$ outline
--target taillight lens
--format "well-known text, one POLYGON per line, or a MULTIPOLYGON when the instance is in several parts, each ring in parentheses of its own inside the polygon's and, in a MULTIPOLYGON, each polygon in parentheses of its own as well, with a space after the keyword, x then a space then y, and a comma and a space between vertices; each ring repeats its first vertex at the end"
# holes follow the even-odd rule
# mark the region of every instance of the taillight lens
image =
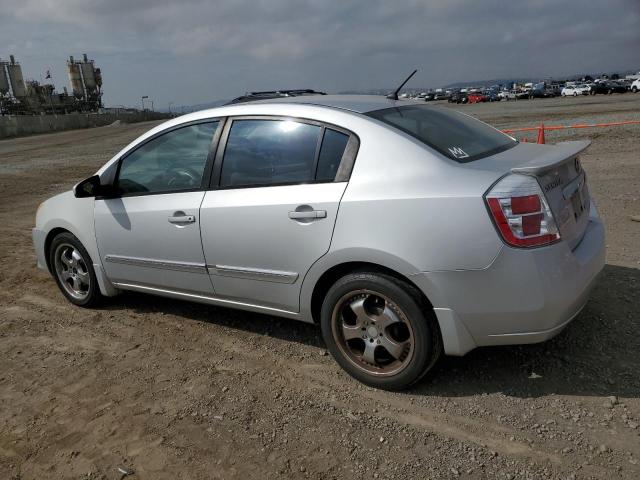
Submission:
POLYGON ((508 244, 515 247, 531 247, 547 245, 559 240, 560 236, 553 215, 544 195, 536 179, 532 176, 516 174, 510 174, 498 182, 485 196, 486 201, 493 220, 504 241, 508 244))

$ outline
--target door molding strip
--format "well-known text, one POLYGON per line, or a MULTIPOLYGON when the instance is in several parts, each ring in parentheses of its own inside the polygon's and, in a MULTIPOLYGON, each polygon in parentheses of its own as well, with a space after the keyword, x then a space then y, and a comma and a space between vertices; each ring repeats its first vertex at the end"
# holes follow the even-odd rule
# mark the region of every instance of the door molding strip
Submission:
POLYGON ((292 284, 297 280, 299 275, 295 272, 261 269, 246 267, 242 267, 223 265, 207 265, 210 274, 215 275, 271 282, 277 283, 292 284))
POLYGON ((153 287, 145 285, 119 282, 114 282, 113 285, 117 288, 125 290, 129 290, 169 297, 179 298, 204 303, 259 312, 284 316, 291 318, 299 318, 298 312, 242 301, 218 297, 214 295, 206 295, 162 288, 153 287))
POLYGON ((160 260, 144 258, 115 255, 105 255, 105 261, 107 262, 135 266, 154 268, 192 273, 207 274, 207 268, 205 264, 192 263, 186 262, 178 262, 166 260, 160 260))

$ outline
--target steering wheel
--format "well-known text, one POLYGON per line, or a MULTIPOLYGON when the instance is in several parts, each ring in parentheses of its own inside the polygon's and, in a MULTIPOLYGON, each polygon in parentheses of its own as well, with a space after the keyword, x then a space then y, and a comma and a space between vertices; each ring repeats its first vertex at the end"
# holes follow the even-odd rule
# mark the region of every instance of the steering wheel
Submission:
POLYGON ((200 185, 200 176, 194 171, 188 168, 179 168, 171 171, 167 173, 168 178, 167 185, 170 187, 179 186, 194 187, 200 185))

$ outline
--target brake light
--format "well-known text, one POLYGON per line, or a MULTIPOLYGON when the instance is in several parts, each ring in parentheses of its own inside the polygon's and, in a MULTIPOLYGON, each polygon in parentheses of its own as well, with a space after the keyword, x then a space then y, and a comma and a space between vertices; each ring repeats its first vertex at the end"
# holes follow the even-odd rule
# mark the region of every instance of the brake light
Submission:
POLYGON ((544 195, 536 179, 530 176, 517 174, 511 174, 499 181, 484 197, 493 220, 504 241, 508 244, 515 247, 533 247, 547 245, 558 241, 560 237, 554 218, 544 195))

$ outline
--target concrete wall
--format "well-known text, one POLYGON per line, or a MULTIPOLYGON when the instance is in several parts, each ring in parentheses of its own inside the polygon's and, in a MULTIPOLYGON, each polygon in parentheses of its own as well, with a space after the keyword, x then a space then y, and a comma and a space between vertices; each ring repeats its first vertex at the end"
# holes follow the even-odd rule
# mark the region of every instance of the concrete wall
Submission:
POLYGON ((168 114, 156 112, 137 112, 133 113, 121 112, 119 113, 88 113, 84 114, 76 113, 64 115, 41 115, 31 116, 27 115, 11 116, 0 116, 0 139, 4 138, 46 133, 67 130, 87 128, 108 125, 118 120, 125 123, 133 123, 143 121, 169 118, 168 114))

